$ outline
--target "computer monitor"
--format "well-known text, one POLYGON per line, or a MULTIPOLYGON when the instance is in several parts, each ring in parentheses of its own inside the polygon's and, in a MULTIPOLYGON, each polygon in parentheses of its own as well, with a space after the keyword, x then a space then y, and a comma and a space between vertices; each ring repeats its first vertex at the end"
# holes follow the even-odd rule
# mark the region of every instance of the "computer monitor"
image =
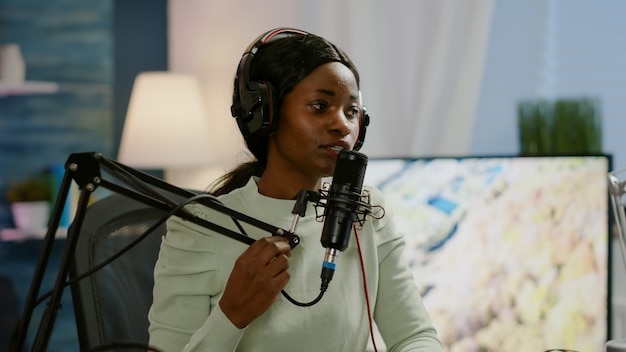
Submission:
POLYGON ((413 158, 370 158, 364 183, 378 187, 386 195, 386 210, 394 213, 397 230, 405 234, 407 243, 406 256, 427 309, 447 351, 542 351, 554 348, 571 349, 578 351, 601 351, 610 335, 610 265, 611 249, 607 176, 611 166, 611 157, 607 155, 585 156, 413 158))

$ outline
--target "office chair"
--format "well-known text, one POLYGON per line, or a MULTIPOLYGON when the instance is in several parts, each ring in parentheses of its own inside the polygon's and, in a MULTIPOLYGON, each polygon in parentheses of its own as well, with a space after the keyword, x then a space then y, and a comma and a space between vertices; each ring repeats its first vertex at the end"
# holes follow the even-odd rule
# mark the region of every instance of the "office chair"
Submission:
MULTIPOLYGON (((161 239, 165 232, 165 224, 160 226, 127 252, 93 274, 80 280, 71 286, 79 341, 81 351, 101 350, 102 346, 116 345, 122 350, 134 350, 128 346, 136 344, 145 351, 148 344, 148 311, 152 303, 153 269, 158 255, 161 239)), ((113 194, 95 202, 88 207, 69 270, 71 280, 109 258, 141 235, 153 224, 162 219, 166 212, 146 205, 120 194, 113 194)))

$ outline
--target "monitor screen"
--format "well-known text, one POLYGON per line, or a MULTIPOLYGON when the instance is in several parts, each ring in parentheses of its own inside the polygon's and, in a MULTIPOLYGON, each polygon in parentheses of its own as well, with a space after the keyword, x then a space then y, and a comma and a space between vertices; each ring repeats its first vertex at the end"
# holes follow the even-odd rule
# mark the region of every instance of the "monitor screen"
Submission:
POLYGON ((611 160, 610 156, 563 156, 559 157, 486 157, 395 159, 369 159, 365 183, 379 188, 386 196, 386 208, 393 211, 398 231, 406 234, 406 256, 427 309, 447 351, 542 351, 554 348, 571 349, 578 351, 602 351, 609 334, 610 304, 609 279, 610 271, 609 208, 607 181, 611 160))

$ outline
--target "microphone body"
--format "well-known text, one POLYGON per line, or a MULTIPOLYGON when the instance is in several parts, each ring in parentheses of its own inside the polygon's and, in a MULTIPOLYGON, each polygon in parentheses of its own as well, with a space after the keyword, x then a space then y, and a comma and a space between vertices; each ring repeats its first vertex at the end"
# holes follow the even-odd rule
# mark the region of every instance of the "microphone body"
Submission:
POLYGON ((368 158, 364 154, 354 151, 342 150, 338 156, 331 184, 326 201, 324 215, 325 219, 321 236, 321 244, 326 250, 323 266, 322 279, 328 283, 335 269, 335 261, 339 251, 344 251, 348 246, 354 221, 358 220, 357 215, 368 158))

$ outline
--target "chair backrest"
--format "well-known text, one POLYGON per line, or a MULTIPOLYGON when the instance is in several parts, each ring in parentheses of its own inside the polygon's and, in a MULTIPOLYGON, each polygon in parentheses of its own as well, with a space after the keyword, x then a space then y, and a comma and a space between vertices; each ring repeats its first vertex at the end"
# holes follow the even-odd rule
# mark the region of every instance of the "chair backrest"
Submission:
MULTIPOLYGON (((73 284, 71 289, 76 319, 80 350, 91 350, 111 344, 148 344, 148 311, 152 303, 153 271, 158 254, 161 239, 165 232, 165 225, 163 224, 137 245, 124 254, 93 274, 73 284)), ((147 229, 166 215, 165 211, 156 209, 119 194, 113 194, 90 205, 87 209, 82 228, 78 237, 76 249, 70 265, 70 278, 74 278, 106 260, 144 233, 147 229)))

